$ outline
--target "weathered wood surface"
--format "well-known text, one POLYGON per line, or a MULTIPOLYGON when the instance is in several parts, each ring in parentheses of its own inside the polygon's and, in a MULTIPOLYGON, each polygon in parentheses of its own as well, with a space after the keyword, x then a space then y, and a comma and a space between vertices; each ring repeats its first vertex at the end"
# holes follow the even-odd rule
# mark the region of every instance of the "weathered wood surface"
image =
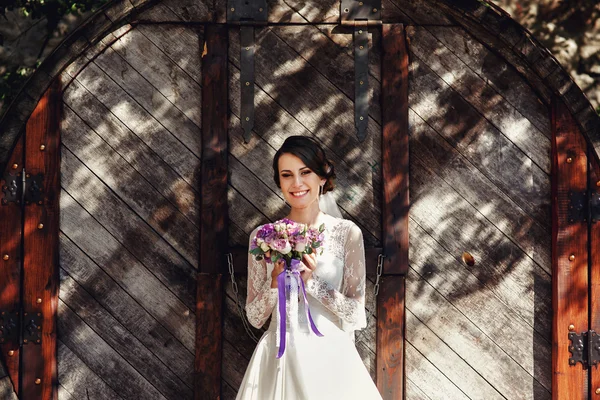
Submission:
POLYGON ((28 325, 31 317, 27 317, 34 313, 41 317, 42 324, 39 337, 33 344, 24 338, 21 350, 21 385, 18 395, 23 398, 57 398, 57 314, 59 281, 58 272, 58 252, 60 173, 60 143, 59 126, 61 115, 60 99, 61 89, 60 80, 56 80, 45 93, 27 122, 25 140, 23 144, 26 176, 43 175, 41 203, 26 205, 23 224, 23 249, 22 306, 24 319, 28 325))
POLYGON ((227 198, 228 166, 228 142, 227 138, 228 118, 228 97, 227 93, 228 79, 228 62, 227 58, 228 28, 222 25, 211 25, 206 28, 204 47, 206 51, 202 53, 202 159, 200 168, 201 182, 201 218, 199 247, 201 256, 197 281, 196 314, 196 352, 194 365, 195 377, 194 399, 212 399, 219 398, 221 394, 222 346, 222 309, 223 305, 222 274, 226 269, 225 253, 227 252, 228 219, 227 198))
MULTIPOLYGON (((590 233, 591 243, 589 256, 592 268, 591 269, 589 278, 590 282, 590 290, 589 294, 590 302, 590 329, 600 333, 600 223, 596 221, 591 224, 590 233)), ((588 157, 590 173, 589 187, 592 196, 600 197, 600 162, 595 156, 593 151, 588 148, 588 157)), ((598 367, 593 367, 590 371, 591 375, 590 380, 592 388, 600 388, 600 371, 598 367)))
POLYGON ((589 309, 588 304, 588 257, 588 222, 570 222, 568 218, 569 204, 569 191, 582 192, 587 190, 588 180, 588 171, 587 144, 576 123, 561 100, 554 100, 552 110, 552 149, 553 175, 552 189, 553 205, 552 245, 555 250, 552 261, 553 273, 553 320, 552 389, 553 399, 588 399, 587 371, 579 365, 574 367, 569 364, 570 353, 568 349, 571 343, 568 339, 568 333, 572 331, 579 334, 588 330, 589 309))
MULTIPOLYGON (((0 205, 0 262, 2 266, 0 270, 0 281, 2 289, 0 289, 0 310, 18 311, 19 307, 21 287, 20 283, 21 279, 22 219, 22 205, 13 203, 9 205, 0 205)), ((7 384, 15 385, 10 389, 17 395, 19 388, 19 358, 20 350, 19 341, 7 341, 0 343, 1 352, 0 361, 7 377, 3 379, 3 390, 8 394, 7 384), (8 355, 11 350, 13 355, 8 355)), ((3 178, 9 174, 15 177, 22 172, 23 152, 23 145, 24 139, 22 135, 16 145, 5 170, 0 178, 0 185, 9 187, 3 178)), ((5 193, 0 191, 3 198, 5 193)))

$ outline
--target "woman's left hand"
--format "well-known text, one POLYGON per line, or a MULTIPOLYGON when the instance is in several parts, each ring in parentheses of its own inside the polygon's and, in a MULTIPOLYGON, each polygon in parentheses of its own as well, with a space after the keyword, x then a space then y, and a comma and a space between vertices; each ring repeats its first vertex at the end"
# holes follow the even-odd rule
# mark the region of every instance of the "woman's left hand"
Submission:
POLYGON ((304 254, 302 260, 302 264, 305 268, 300 273, 301 277, 306 285, 308 280, 312 275, 312 274, 316 268, 316 253, 314 252, 310 254, 304 254))

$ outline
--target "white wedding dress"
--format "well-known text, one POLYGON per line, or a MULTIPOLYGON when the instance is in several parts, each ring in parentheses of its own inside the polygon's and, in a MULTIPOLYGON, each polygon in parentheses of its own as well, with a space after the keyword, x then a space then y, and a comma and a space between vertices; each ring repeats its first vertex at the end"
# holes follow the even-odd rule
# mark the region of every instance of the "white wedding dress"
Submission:
MULTIPOLYGON (((322 337, 309 330, 302 297, 300 301, 290 302, 286 316, 286 343, 284 355, 277 360, 278 349, 277 328, 279 324, 278 311, 278 289, 271 289, 271 275, 274 265, 263 260, 257 262, 251 254, 248 263, 248 292, 246 304, 246 312, 249 322, 257 328, 262 327, 270 315, 271 322, 267 331, 262 335, 252 356, 239 389, 236 400, 306 400, 337 399, 376 400, 382 398, 357 351, 354 342, 354 330, 366 327, 365 300, 365 289, 366 275, 363 237, 360 228, 351 221, 325 214, 323 220, 325 224, 323 254, 317 256, 317 268, 306 284, 306 290, 311 316, 322 337)), ((251 233, 250 240, 256 235, 260 225, 251 233)))

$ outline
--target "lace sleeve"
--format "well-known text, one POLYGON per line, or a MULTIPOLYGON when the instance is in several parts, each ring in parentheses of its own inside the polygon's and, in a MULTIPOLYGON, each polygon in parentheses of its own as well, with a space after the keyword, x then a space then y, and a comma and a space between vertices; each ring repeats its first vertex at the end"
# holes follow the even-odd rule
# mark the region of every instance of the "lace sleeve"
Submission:
POLYGON ((342 330, 347 331, 357 330, 366 327, 365 299, 366 273, 364 244, 362 232, 356 224, 352 224, 346 238, 344 248, 344 268, 341 292, 337 291, 329 282, 313 274, 307 283, 306 290, 330 310, 342 319, 342 330))
MULTIPOLYGON (((258 329, 262 327, 271 314, 273 309, 277 302, 278 292, 277 288, 271 288, 271 280, 265 259, 257 261, 254 255, 248 253, 248 284, 246 304, 245 309, 248 320, 252 326, 258 329)), ((250 244, 260 227, 259 225, 250 235, 250 244)))

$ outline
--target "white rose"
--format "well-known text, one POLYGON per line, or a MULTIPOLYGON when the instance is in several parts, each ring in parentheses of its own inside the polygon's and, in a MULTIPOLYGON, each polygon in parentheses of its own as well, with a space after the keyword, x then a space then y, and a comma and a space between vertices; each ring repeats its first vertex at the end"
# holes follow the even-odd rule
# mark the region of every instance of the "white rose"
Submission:
POLYGON ((280 252, 285 255, 286 254, 291 253, 289 252, 293 249, 291 249, 291 246, 289 242, 286 242, 286 247, 285 245, 284 249, 280 252))
POLYGON ((304 242, 299 242, 295 244, 295 250, 299 252, 304 252, 304 251, 306 247, 306 243, 304 242))

